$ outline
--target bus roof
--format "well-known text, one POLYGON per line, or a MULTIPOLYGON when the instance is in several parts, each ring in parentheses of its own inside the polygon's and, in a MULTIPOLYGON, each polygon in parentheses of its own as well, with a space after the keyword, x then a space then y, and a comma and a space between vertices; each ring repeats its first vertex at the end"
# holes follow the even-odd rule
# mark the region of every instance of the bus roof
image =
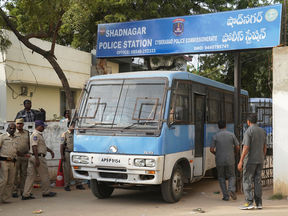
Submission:
MULTIPOLYGON (((206 84, 206 85, 219 88, 225 90, 233 92, 234 91, 234 87, 229 85, 218 82, 207 78, 196 75, 191 73, 178 71, 140 71, 138 72, 131 72, 121 73, 109 74, 91 77, 90 80, 114 79, 129 78, 144 78, 159 77, 163 77, 168 78, 169 81, 172 81, 174 79, 178 79, 191 80, 202 84, 206 84)), ((245 90, 241 90, 241 94, 244 95, 248 96, 248 92, 245 90)), ((171 84, 173 82, 170 82, 170 86, 171 84)))

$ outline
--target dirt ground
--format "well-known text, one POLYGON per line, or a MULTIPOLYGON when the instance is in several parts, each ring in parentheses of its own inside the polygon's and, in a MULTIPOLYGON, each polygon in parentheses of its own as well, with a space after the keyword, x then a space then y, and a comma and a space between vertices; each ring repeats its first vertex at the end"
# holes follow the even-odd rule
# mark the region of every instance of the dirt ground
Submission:
POLYGON ((50 198, 42 198, 41 188, 34 188, 33 193, 36 198, 35 200, 28 200, 22 201, 21 198, 10 198, 11 204, 0 204, 0 216, 20 216, 33 215, 32 212, 40 209, 44 212, 39 215, 54 216, 64 215, 79 216, 93 216, 97 215, 114 216, 154 216, 162 215, 168 216, 172 215, 183 216, 189 216, 197 214, 204 215, 250 215, 265 215, 269 216, 284 215, 288 215, 288 200, 286 196, 284 200, 269 200, 273 190, 272 186, 263 188, 263 209, 259 210, 255 209, 251 210, 239 210, 238 207, 244 203, 244 194, 238 194, 238 200, 222 201, 222 194, 214 194, 215 191, 220 191, 218 181, 211 178, 205 178, 195 183, 186 185, 185 186, 184 194, 178 203, 168 204, 163 201, 160 192, 153 192, 116 189, 110 198, 100 200, 94 197, 90 189, 85 185, 86 191, 75 190, 75 186, 71 186, 71 191, 67 192, 62 188, 53 187, 51 191, 58 193, 56 197, 50 198), (193 212, 197 208, 202 208, 206 213, 193 212))

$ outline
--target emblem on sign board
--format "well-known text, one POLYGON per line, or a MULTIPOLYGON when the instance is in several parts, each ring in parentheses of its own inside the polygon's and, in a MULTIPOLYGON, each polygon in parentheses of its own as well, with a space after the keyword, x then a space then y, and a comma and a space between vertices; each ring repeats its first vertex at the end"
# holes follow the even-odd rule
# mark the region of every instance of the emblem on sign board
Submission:
POLYGON ((178 19, 173 20, 173 34, 178 37, 182 35, 184 31, 184 25, 185 19, 180 18, 176 18, 178 19))
POLYGON ((105 34, 106 28, 107 27, 104 26, 100 27, 100 28, 99 32, 101 36, 104 36, 105 34))
POLYGON ((275 9, 269 9, 265 14, 265 19, 269 22, 271 22, 275 20, 278 16, 278 11, 275 9))
POLYGON ((110 146, 109 148, 109 152, 116 153, 118 150, 119 149, 115 146, 110 146))

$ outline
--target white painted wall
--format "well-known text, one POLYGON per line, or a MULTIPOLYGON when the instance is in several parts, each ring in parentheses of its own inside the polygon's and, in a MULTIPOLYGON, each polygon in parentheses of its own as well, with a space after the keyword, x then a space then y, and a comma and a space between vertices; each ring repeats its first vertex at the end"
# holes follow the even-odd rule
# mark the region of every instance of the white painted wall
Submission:
MULTIPOLYGON (((32 51, 19 42, 14 33, 7 31, 7 34, 13 45, 8 49, 7 54, 5 60, 6 70, 8 82, 20 82, 36 84, 33 72, 36 77, 38 84, 43 85, 62 86, 60 81, 57 75, 52 67, 47 60, 40 55, 32 51)), ((71 48, 63 46, 56 45, 55 50, 55 54, 58 63, 66 75, 71 88, 82 88, 84 82, 90 78, 91 54, 86 52, 81 51, 71 48)), ((36 45, 45 50, 49 50, 52 43, 38 39, 30 39, 31 43, 36 45)))
MULTIPOLYGON (((13 32, 5 31, 12 43, 12 46, 7 50, 7 54, 2 56, 0 53, 0 89, 1 93, 0 102, 0 122, 13 121, 18 111, 23 109, 23 102, 26 98, 32 100, 32 109, 44 108, 46 111, 46 119, 48 120, 52 119, 54 114, 58 116, 64 115, 60 111, 60 92, 62 88, 62 85, 56 73, 47 60, 40 55, 32 51, 19 42, 13 32), (25 86, 28 87, 28 96, 19 95, 21 86, 25 86), (11 89, 6 84, 6 79, 9 86, 16 92, 13 94, 11 89), (30 97, 30 92, 33 92, 33 97, 30 97)), ((58 63, 67 77, 71 90, 75 92, 75 103, 77 103, 79 95, 84 84, 90 77, 91 57, 91 53, 88 53, 64 46, 56 45, 55 50, 55 54, 58 63)), ((37 46, 45 50, 49 50, 52 43, 38 39, 31 39, 30 41, 37 46)))
POLYGON ((273 167, 274 187, 273 192, 276 193, 280 192, 285 195, 288 195, 288 174, 287 170, 288 164, 288 135, 287 131, 288 113, 288 60, 288 47, 277 47, 273 49, 273 167))

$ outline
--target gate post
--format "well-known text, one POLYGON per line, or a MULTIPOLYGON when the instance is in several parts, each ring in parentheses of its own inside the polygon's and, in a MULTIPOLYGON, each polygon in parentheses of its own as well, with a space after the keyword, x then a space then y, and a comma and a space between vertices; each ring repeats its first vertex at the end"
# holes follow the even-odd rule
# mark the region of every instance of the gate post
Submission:
MULTIPOLYGON (((234 55, 234 133, 238 140, 239 142, 240 140, 240 133, 239 129, 240 121, 240 109, 241 89, 241 53, 237 51, 234 55)), ((240 192, 241 190, 241 182, 242 182, 240 173, 237 168, 240 158, 240 152, 235 155, 236 183, 236 192, 240 192)))

